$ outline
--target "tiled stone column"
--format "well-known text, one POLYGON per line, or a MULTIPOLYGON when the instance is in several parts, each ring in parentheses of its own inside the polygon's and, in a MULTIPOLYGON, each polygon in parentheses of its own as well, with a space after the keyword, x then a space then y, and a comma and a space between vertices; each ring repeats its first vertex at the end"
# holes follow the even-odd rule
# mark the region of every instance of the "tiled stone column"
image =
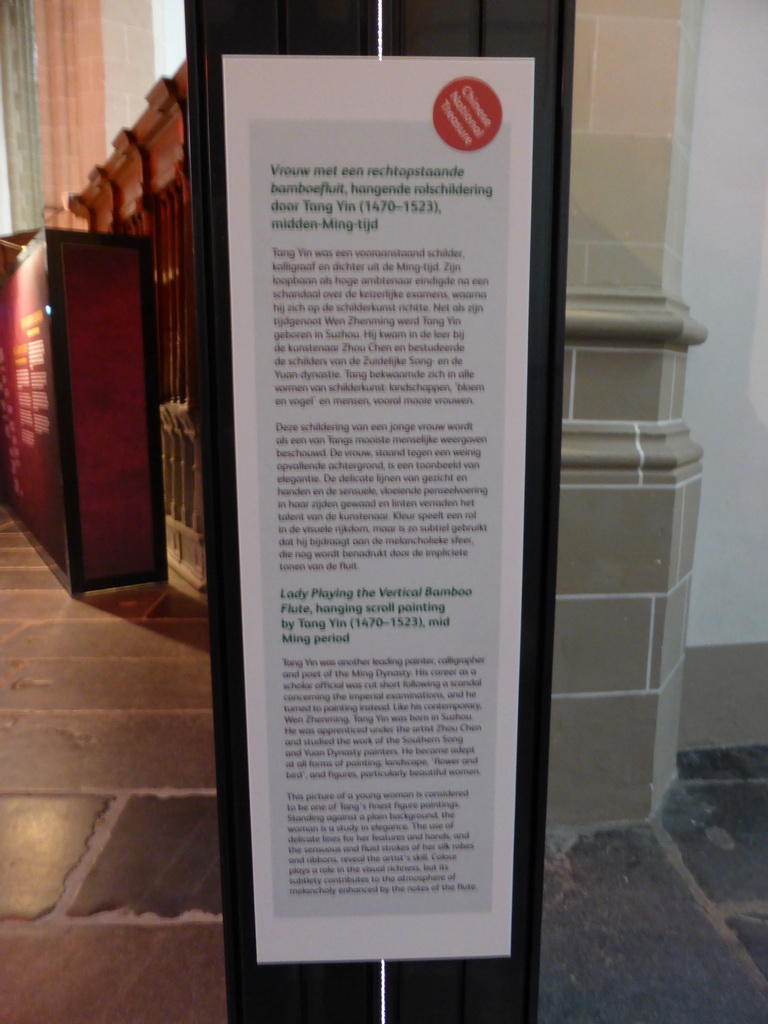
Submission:
POLYGON ((100 25, 99 0, 34 0, 43 184, 46 224, 51 227, 74 228, 80 226, 66 207, 66 194, 76 190, 94 162, 103 155, 104 109, 104 63, 100 25))
POLYGON ((92 160, 101 160, 103 155, 110 152, 115 137, 121 129, 133 124, 145 109, 145 95, 156 79, 154 59, 152 0, 130 0, 129 4, 121 0, 101 0, 101 30, 104 46, 104 92, 105 134, 98 149, 93 152, 92 160))
POLYGON ((566 823, 647 817, 674 773, 687 606, 699 500, 701 448, 692 441, 681 417, 687 346, 703 339, 703 332, 680 305, 667 300, 613 294, 573 303, 567 321, 567 349, 553 714, 550 819, 566 823))
POLYGON ((134 121, 143 110, 145 94, 155 79, 151 0, 32 0, 34 4, 42 158, 42 179, 48 226, 83 228, 67 208, 67 194, 78 190, 93 164, 102 162, 119 130, 134 121))
POLYGON ((36 92, 33 6, 31 0, 6 0, 0 7, 0 96, 2 103, 4 142, 2 147, 7 163, 8 199, 11 221, 9 226, 18 231, 36 228, 41 222, 43 207, 38 106, 36 92))
POLYGON ((706 333, 678 298, 696 35, 696 9, 682 0, 582 0, 578 3, 564 409, 564 429, 549 810, 553 825, 645 818, 652 812, 674 774, 689 587, 699 499, 701 449, 692 441, 681 417, 688 345, 703 341, 706 333))

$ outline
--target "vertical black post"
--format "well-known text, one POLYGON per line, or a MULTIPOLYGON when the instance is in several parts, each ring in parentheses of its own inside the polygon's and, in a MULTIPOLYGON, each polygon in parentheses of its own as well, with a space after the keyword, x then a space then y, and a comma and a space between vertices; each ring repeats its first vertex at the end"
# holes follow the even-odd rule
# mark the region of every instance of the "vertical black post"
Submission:
MULTIPOLYGON (((472 960, 413 961, 387 965, 386 1007, 388 1024, 496 1024, 535 1021, 544 830, 559 471, 573 0, 383 0, 381 34, 385 54, 408 56, 532 57, 535 61, 534 129, 527 443, 520 707, 512 957, 472 960)), ((201 364, 201 402, 205 468, 205 527, 208 567, 230 1024, 368 1024, 380 1020, 380 964, 257 965, 254 928, 250 814, 247 787, 248 739, 246 729, 235 470, 229 282, 237 268, 229 267, 222 58, 224 54, 375 55, 378 43, 377 4, 363 0, 278 0, 187 0, 190 101, 190 154, 201 364)))

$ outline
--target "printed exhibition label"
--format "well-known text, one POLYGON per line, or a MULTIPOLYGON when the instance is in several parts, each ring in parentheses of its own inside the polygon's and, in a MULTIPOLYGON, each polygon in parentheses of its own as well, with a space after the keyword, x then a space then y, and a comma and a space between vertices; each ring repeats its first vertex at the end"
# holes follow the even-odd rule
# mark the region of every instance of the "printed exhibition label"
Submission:
POLYGON ((224 57, 238 502, 257 946, 261 962, 503 956, 510 953, 526 414, 533 77, 531 60, 224 57))

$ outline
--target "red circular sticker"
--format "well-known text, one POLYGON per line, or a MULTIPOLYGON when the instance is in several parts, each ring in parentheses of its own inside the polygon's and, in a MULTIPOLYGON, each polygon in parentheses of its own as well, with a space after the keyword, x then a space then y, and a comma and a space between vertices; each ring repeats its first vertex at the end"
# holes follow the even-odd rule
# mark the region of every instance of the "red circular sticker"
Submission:
POLYGON ((464 151, 478 150, 488 144, 498 132, 502 118, 501 102, 493 88, 483 81, 475 78, 466 77, 453 80, 442 89, 435 101, 433 112, 433 119, 436 131, 447 144, 456 149, 464 151))

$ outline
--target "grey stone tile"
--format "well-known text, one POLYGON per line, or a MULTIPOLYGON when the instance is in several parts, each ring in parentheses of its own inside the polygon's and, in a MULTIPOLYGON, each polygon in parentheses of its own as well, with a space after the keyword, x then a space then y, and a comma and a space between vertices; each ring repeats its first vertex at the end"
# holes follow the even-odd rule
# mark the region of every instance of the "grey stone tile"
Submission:
POLYGON ((670 355, 657 351, 639 352, 586 350, 577 352, 574 398, 574 415, 576 419, 598 420, 655 420, 659 418, 663 383, 669 375, 667 365, 670 355))
POLYGON ((655 603, 654 626, 654 636, 650 678, 651 688, 658 688, 665 684, 671 673, 679 663, 684 653, 686 618, 688 603, 688 588, 684 585, 680 585, 665 598, 657 598, 655 603))
POLYGON ((0 712, 0 791, 77 791, 84 788, 99 791, 115 788, 180 789, 206 789, 215 787, 211 714, 203 711, 128 711, 119 713, 91 712, 0 712))
POLYGON ((728 919, 727 923, 736 933, 740 941, 764 976, 768 977, 768 914, 753 914, 748 916, 739 916, 728 919))
POLYGON ((19 623, 11 621, 4 621, 0 620, 0 650, 2 650, 2 644, 7 640, 11 639, 14 634, 19 631, 20 628, 23 628, 23 623, 19 623))
POLYGON ((615 830, 581 838, 568 852, 548 858, 546 877, 539 1024, 722 1024, 726 1021, 742 1024, 764 1024, 768 1016, 766 1005, 730 952, 695 904, 646 827, 615 830))
POLYGON ((56 591, 0 591, 0 620, 19 620, 86 619, 110 621, 115 618, 133 620, 147 617, 154 618, 206 619, 207 608, 204 602, 198 601, 159 585, 106 591, 73 598, 61 587, 56 591))
POLYGON ((616 821, 630 817, 639 820, 647 818, 651 811, 653 759, 658 706, 658 694, 636 695, 603 695, 598 698, 555 698, 552 703, 550 742, 548 801, 547 812, 551 823, 562 826, 578 826, 601 821, 616 821))
POLYGON ((149 584, 145 586, 122 588, 82 595, 71 602, 71 614, 78 616, 97 616, 102 613, 128 619, 143 618, 163 597, 167 590, 167 586, 163 584, 149 584))
POLYGON ((9 532, 5 529, 0 527, 0 548, 25 548, 29 547, 29 542, 25 536, 19 532, 9 532))
POLYGON ((151 912, 163 917, 175 917, 188 910, 199 910, 219 914, 221 909, 216 801, 214 797, 197 796, 160 798, 152 796, 131 797, 112 831, 109 841, 83 882, 69 913, 73 916, 88 916, 102 911, 126 908, 136 914, 151 912))
POLYGON ((25 657, 80 656, 101 657, 132 657, 183 656, 208 648, 208 630, 206 621, 124 621, 112 618, 104 621, 75 621, 33 623, 14 633, 0 648, 0 655, 13 658, 25 657))
POLYGON ((23 621, 58 618, 67 615, 72 605, 76 604, 61 586, 55 590, 5 591, 0 590, 0 622, 11 621, 23 621))
POLYGON ((557 603, 554 647, 553 688, 557 693, 600 692, 626 690, 644 690, 647 683, 652 603, 649 598, 594 598, 586 600, 572 600, 560 599, 557 603))
POLYGON ((211 683, 210 662, 206 655, 196 653, 186 657, 100 658, 36 658, 0 659, 0 710, 96 710, 209 709, 211 705, 211 683))
POLYGON ((24 546, 4 547, 0 546, 0 568, 21 567, 46 567, 45 563, 38 553, 32 548, 28 546, 24 546))
POLYGON ((768 745, 750 745, 737 747, 723 747, 685 750, 677 753, 677 764, 679 776, 682 780, 725 780, 768 779, 768 745))
POLYGON ((715 901, 768 900, 768 782, 700 783, 677 783, 669 791, 663 813, 664 826, 679 848, 686 864, 704 891, 715 901))
POLYGON ((55 590, 64 589, 51 570, 44 566, 39 567, 13 568, 0 568, 0 590, 55 590))
POLYGON ((668 789, 677 778, 676 759, 682 684, 685 663, 681 663, 668 679, 664 687, 659 693, 656 734, 654 739, 653 794, 652 805, 654 814, 663 804, 668 789))
POLYGON ((673 551, 673 522, 676 493, 670 490, 647 488, 626 489, 617 487, 604 489, 578 488, 562 490, 561 501, 557 588, 559 594, 633 594, 664 593, 670 589, 671 558, 673 551))
POLYGON ((157 604, 149 612, 149 618, 177 619, 194 618, 207 618, 207 601, 203 595, 194 595, 182 593, 177 590, 167 590, 157 604))
POLYGON ((676 526, 680 539, 680 562, 678 572, 678 579, 682 579, 685 575, 692 572, 701 501, 701 479, 690 481, 684 488, 684 502, 679 522, 676 526))
POLYGON ((0 795, 0 919, 33 919, 51 910, 57 903, 63 891, 65 878, 85 853, 87 841, 108 802, 105 798, 77 796, 16 796, 0 795))
POLYGON ((44 928, 32 925, 0 935, 0 963, 2 967, 2 1024, 226 1024, 223 964, 222 929, 216 924, 151 927, 100 926, 44 928))

